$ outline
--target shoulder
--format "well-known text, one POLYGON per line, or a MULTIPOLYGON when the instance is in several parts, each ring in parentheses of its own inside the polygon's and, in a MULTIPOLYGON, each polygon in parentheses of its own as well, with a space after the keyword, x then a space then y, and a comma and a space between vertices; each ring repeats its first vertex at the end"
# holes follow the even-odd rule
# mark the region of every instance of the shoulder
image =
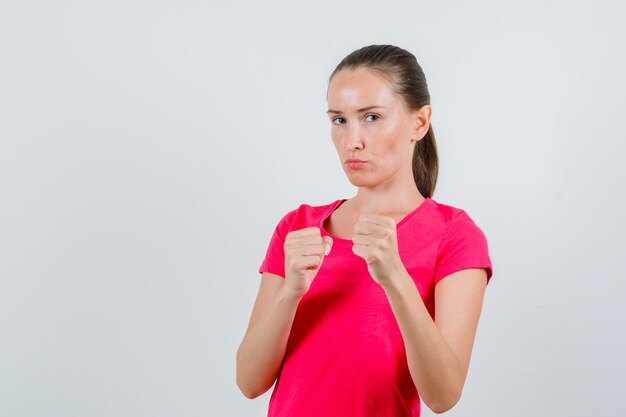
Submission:
POLYGON ((295 230, 307 227, 318 226, 323 218, 327 216, 333 208, 337 206, 343 199, 339 199, 327 204, 315 205, 303 203, 284 214, 279 222, 278 227, 285 233, 291 230, 295 230))
POLYGON ((464 209, 454 206, 437 202, 432 200, 433 211, 433 216, 436 216, 441 225, 441 229, 443 233, 442 238, 442 244, 450 240, 469 239, 475 242, 487 240, 484 233, 474 220, 464 209))
POLYGON ((487 268, 488 282, 493 273, 489 252, 489 247, 487 239, 483 231, 474 221, 466 211, 457 207, 437 203, 437 211, 445 220, 446 225, 437 250, 437 263, 435 279, 435 283, 446 276, 461 269, 474 268, 487 268))
POLYGON ((466 212, 462 209, 451 205, 441 203, 431 198, 431 207, 432 205, 431 215, 435 216, 441 221, 447 225, 454 221, 456 221, 458 216, 465 217, 465 216, 469 217, 466 212))

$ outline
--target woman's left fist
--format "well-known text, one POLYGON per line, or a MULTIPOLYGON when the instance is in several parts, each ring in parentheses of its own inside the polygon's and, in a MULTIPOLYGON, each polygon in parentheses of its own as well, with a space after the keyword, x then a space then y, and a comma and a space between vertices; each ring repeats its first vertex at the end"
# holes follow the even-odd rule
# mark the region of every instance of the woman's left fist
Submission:
POLYGON ((378 284, 383 285, 388 284, 394 277, 398 277, 404 267, 400 259, 397 242, 396 223, 392 218, 375 214, 362 214, 355 225, 354 228, 355 233, 352 239, 354 244, 352 248, 354 254, 362 258, 366 261, 371 276, 378 284))

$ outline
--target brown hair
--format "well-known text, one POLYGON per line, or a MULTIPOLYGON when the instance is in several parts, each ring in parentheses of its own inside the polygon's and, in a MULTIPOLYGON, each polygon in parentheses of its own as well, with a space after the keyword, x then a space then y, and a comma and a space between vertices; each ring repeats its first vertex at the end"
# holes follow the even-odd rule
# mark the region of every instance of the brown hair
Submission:
MULTIPOLYGON (((401 48, 391 45, 370 45, 352 52, 339 63, 329 78, 329 84, 336 73, 343 69, 349 69, 366 68, 377 72, 391 82, 395 91, 401 98, 410 110, 418 110, 423 106, 430 103, 430 96, 424 73, 413 54, 401 48)), ((438 154, 432 124, 430 124, 428 131, 424 137, 416 142, 413 154, 413 172, 416 185, 423 197, 431 197, 435 190, 438 174, 438 154)))

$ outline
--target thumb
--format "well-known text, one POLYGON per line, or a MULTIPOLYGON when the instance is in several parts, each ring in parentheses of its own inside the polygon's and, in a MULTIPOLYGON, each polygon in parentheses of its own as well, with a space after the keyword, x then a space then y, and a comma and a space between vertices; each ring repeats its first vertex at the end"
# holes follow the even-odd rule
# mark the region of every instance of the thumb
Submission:
POLYGON ((324 250, 324 254, 327 255, 330 253, 332 246, 333 242, 331 237, 329 236, 325 236, 322 238, 323 242, 324 250))

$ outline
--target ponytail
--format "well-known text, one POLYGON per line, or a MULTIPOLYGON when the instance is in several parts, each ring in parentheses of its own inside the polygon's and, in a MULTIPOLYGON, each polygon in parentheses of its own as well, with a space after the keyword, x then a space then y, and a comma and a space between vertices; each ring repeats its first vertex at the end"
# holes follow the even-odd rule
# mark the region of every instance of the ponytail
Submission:
POLYGON ((432 124, 430 124, 427 134, 420 140, 416 142, 413 154, 413 161, 412 165, 415 182, 420 193, 424 198, 432 197, 436 186, 438 174, 438 159, 437 148, 432 124))

